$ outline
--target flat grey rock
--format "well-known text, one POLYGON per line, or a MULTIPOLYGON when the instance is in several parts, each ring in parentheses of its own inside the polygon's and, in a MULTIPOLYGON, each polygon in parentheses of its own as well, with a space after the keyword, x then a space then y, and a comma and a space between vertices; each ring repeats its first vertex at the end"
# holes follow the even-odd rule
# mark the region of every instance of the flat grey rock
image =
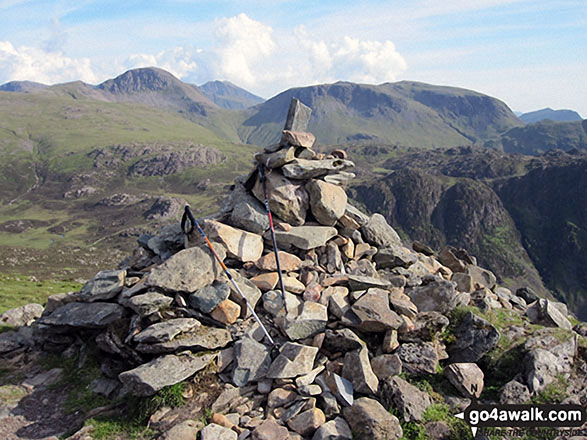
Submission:
POLYGON ((91 303, 73 302, 58 308, 48 316, 41 318, 41 323, 49 325, 88 328, 102 328, 107 326, 112 323, 117 321, 123 317, 125 313, 125 309, 120 305, 111 303, 95 302, 91 303))

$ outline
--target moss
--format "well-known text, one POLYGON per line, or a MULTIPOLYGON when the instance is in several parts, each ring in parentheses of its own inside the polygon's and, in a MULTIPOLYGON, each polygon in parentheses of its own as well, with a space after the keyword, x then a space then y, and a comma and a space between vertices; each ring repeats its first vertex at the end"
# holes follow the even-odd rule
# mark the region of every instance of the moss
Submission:
POLYGON ((127 439, 152 439, 156 437, 154 432, 142 425, 123 419, 115 419, 109 420, 97 418, 87 419, 84 426, 93 426, 92 438, 96 440, 101 440, 120 439, 121 437, 127 439))
POLYGON ((549 384, 539 393, 531 399, 532 403, 539 404, 554 404, 561 403, 568 395, 567 391, 568 383, 567 379, 564 376, 560 375, 555 379, 555 381, 549 384))

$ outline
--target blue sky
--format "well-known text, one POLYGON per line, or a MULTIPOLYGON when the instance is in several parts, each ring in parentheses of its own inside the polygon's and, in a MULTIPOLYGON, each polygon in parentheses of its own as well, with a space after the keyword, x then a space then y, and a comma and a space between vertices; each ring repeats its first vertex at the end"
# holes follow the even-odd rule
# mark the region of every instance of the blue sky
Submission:
POLYGON ((263 0, 255 1, 220 1, 188 0, 118 1, 0 0, 0 84, 12 80, 31 80, 50 84, 80 79, 95 84, 135 67, 155 65, 168 70, 185 81, 198 84, 214 79, 228 80, 265 98, 291 87, 344 80, 377 84, 402 80, 411 80, 469 88, 502 99, 513 109, 526 112, 546 107, 574 109, 587 118, 587 5, 584 0, 484 0, 312 1, 263 0))

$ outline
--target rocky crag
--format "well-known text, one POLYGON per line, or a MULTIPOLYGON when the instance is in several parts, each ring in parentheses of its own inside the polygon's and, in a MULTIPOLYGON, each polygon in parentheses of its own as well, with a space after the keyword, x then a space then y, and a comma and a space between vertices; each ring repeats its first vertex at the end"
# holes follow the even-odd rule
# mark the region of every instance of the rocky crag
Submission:
MULTIPOLYGON (((160 439, 274 439, 329 439, 472 438, 469 429, 452 416, 477 399, 486 402, 516 403, 550 400, 587 404, 587 326, 570 318, 564 304, 537 297, 528 287, 513 292, 498 285, 494 274, 480 266, 466 250, 445 246, 439 253, 418 241, 407 247, 381 214, 368 216, 348 203, 345 187, 353 176, 353 164, 342 149, 319 155, 312 148, 315 136, 305 131, 310 111, 294 100, 281 141, 255 156, 265 166, 269 205, 274 216, 285 294, 281 292, 262 188, 257 169, 237 180, 218 215, 201 220, 201 225, 276 344, 272 348, 262 330, 196 231, 186 236, 178 224, 165 227, 158 235, 141 235, 138 249, 115 270, 100 271, 78 292, 50 297, 45 307, 28 305, 2 314, 2 324, 22 326, 0 335, 0 354, 7 359, 34 349, 82 359, 91 346, 103 375, 92 383, 93 391, 115 401, 125 395, 150 396, 183 381, 197 391, 188 398, 199 403, 182 412, 168 408, 151 415, 150 422, 160 439), (198 388, 203 374, 214 379, 198 388)), ((60 371, 53 369, 28 381, 39 387, 60 371)), ((91 423, 69 438, 92 439, 91 423)), ((9 408, 0 415, 6 423, 14 414, 9 408)))

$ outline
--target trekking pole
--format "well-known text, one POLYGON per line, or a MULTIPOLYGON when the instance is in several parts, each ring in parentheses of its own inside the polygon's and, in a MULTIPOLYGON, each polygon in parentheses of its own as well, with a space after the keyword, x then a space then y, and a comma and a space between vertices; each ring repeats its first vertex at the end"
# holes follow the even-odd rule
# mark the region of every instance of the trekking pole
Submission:
POLYGON ((190 209, 189 205, 186 205, 181 222, 181 227, 186 237, 193 231, 194 227, 196 228, 204 240, 216 259, 223 269, 226 275, 239 295, 244 301, 247 307, 256 321, 260 326, 263 332, 272 346, 276 346, 276 344, 269 334, 267 330, 256 313, 246 297, 244 295, 232 276, 226 266, 213 247, 212 244, 198 223, 190 209), (189 221, 189 228, 186 228, 189 221))
POLYGON ((269 219, 270 228, 275 256, 276 263, 282 295, 285 311, 286 317, 288 313, 286 301, 285 289, 279 258, 278 249, 275 232, 271 211, 269 205, 265 176, 263 170, 263 164, 259 162, 258 168, 258 172, 263 191, 265 208, 269 219))

